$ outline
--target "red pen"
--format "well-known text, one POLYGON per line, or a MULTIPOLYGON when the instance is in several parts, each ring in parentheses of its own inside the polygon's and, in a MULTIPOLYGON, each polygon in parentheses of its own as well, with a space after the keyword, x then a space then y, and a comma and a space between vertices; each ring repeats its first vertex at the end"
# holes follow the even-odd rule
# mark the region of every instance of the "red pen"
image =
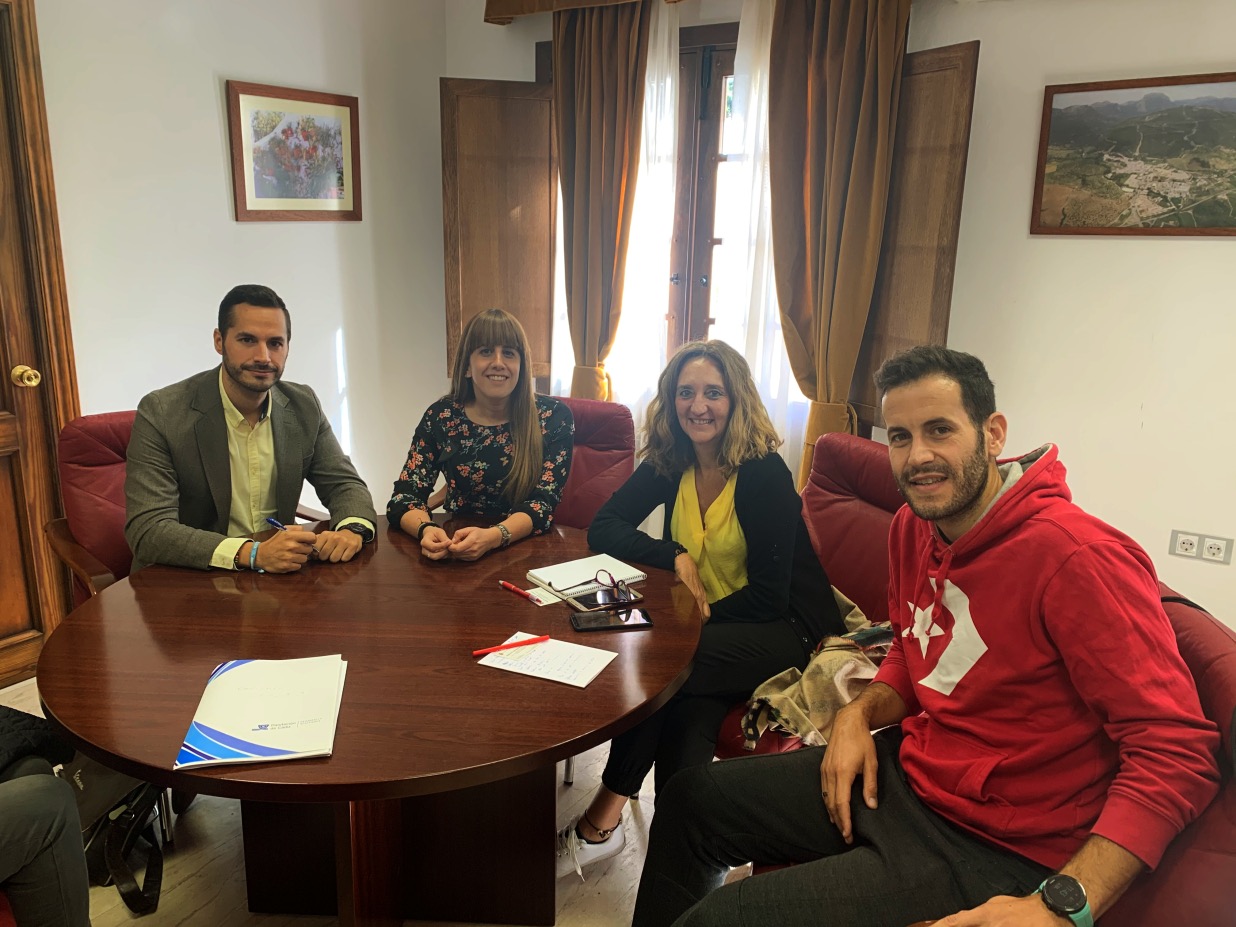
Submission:
POLYGON ((506 581, 500 581, 499 582, 500 587, 510 591, 530 601, 536 602, 532 595, 517 586, 506 581))
POLYGON ((539 636, 502 644, 496 646, 472 651, 472 656, 480 656, 507 649, 544 642, 550 639, 548 634, 539 636))

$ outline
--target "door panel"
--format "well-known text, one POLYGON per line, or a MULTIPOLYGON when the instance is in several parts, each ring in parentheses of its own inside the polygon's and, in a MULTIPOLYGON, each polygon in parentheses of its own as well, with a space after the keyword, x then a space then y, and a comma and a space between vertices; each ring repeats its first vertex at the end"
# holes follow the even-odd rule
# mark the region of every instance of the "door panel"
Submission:
MULTIPOLYGON (((0 531, 0 590, 3 590, 4 607, 0 609, 0 646, 15 636, 21 636, 38 625, 26 588, 24 546, 22 532, 0 531)), ((16 491, 12 462, 16 450, 14 418, 7 413, 0 413, 0 525, 19 526, 23 520, 16 504, 21 495, 16 491)))
POLYGON ((69 601, 67 577, 45 541, 42 526, 60 510, 53 441, 60 425, 78 414, 77 398, 44 107, 31 0, 0 0, 0 604, 0 686, 31 676, 43 641, 67 610, 69 601), (43 378, 39 386, 23 387, 13 384, 9 372, 19 363, 39 370, 43 378))
POLYGON ((904 67, 888 204, 876 286, 849 395, 864 431, 879 423, 878 403, 872 376, 883 361, 897 351, 922 343, 946 343, 969 140, 979 45, 978 41, 907 54, 904 67))
POLYGON ((519 318, 529 338, 534 378, 548 378, 552 343, 557 186, 552 84, 441 78, 441 99, 448 376, 463 325, 476 313, 488 308, 504 308, 519 318))

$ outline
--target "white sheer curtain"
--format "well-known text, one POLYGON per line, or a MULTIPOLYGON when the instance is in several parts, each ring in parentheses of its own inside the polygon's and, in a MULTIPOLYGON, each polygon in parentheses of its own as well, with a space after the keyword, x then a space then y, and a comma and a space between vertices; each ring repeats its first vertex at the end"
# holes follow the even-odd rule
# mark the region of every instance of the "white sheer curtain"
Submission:
MULTIPOLYGON (((722 241, 713 251, 710 312, 715 321, 709 335, 727 342, 745 355, 778 433, 785 441, 780 451, 792 473, 800 463, 808 404, 792 373, 785 350, 773 276, 768 157, 768 69, 774 4, 765 0, 743 0, 732 92, 727 94, 721 151, 727 156, 718 165, 715 236, 722 241)), ((656 3, 650 28, 650 49, 645 97, 643 148, 624 287, 623 308, 615 346, 604 363, 613 380, 615 399, 631 407, 638 434, 666 357, 669 261, 672 235, 678 125, 678 5, 656 3)), ((552 365, 552 392, 562 395, 569 389, 574 362, 567 326, 562 265, 559 259, 552 365)))
POLYGON ((786 441, 780 451, 791 471, 796 472, 801 459, 808 404, 792 373, 786 353, 773 275, 768 154, 768 86, 773 4, 762 0, 744 0, 741 14, 732 92, 728 101, 721 146, 726 158, 718 165, 716 235, 723 242, 714 249, 711 306, 711 336, 727 342, 745 355, 777 432, 786 441))
MULTIPOLYGON (((651 14, 642 135, 642 159, 639 171, 628 252, 621 315, 614 347, 604 362, 613 384, 613 399, 631 407, 638 437, 649 400, 655 395, 656 381, 666 362, 669 261, 673 222, 678 106, 678 81, 679 10, 676 4, 655 3, 651 14)), ((555 320, 551 379, 553 392, 562 396, 569 389, 574 362, 568 333, 561 257, 562 247, 559 239, 559 280, 555 297, 555 320)))

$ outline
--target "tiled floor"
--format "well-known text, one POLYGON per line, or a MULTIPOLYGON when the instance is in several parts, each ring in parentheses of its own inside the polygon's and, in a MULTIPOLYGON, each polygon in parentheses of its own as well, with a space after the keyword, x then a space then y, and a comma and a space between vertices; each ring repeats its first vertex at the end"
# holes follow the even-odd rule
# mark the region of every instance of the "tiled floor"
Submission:
MULTIPOLYGON (((251 915, 246 908, 239 802, 202 795, 175 824, 175 843, 167 848, 162 894, 158 910, 139 922, 150 927, 166 924, 187 927, 324 927, 338 923, 335 918, 294 916, 251 915)), ((653 809, 652 776, 642 790, 641 801, 631 803, 626 816, 627 845, 617 857, 588 869, 586 883, 572 875, 559 881, 557 892, 558 926, 563 927, 615 927, 629 924, 653 809)), ((575 818, 586 805, 600 777, 608 749, 606 744, 577 758, 574 787, 559 789, 559 821, 575 818)), ((132 927, 136 923, 113 887, 91 889, 91 915, 93 927, 132 927)), ((37 691, 33 679, 0 691, 0 703, 39 714, 37 691)), ((484 843, 478 839, 476 856, 468 865, 484 866, 484 843)))

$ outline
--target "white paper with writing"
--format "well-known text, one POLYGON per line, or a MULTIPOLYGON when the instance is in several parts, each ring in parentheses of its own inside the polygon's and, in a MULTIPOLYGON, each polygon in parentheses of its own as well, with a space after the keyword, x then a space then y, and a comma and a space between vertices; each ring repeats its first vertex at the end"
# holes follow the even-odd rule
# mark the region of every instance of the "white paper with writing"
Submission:
MULTIPOLYGON (((565 641, 552 639, 540 643, 494 652, 480 659, 478 664, 564 683, 578 687, 585 687, 616 657, 616 653, 565 641)), ((509 643, 535 636, 524 632, 517 632, 502 643, 509 643)))

